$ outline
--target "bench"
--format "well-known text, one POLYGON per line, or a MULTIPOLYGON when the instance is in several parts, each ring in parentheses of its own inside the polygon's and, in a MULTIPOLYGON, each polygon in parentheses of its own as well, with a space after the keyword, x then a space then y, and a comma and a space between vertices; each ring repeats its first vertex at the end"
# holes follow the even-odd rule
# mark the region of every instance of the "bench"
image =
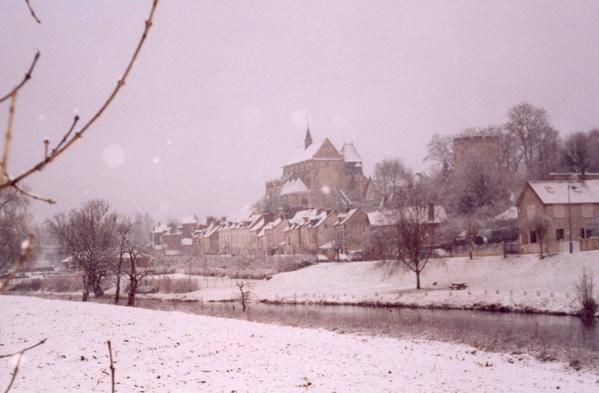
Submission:
POLYGON ((467 288, 467 285, 464 283, 459 283, 455 282, 450 284, 450 289, 453 290, 463 290, 467 288))

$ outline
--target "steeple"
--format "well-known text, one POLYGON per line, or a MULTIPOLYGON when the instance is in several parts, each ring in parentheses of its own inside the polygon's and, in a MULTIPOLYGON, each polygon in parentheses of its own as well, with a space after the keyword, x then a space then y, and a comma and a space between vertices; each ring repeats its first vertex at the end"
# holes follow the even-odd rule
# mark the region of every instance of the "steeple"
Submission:
POLYGON ((309 121, 307 113, 306 116, 307 128, 304 142, 305 144, 305 149, 306 149, 311 145, 313 141, 310 133, 309 126, 309 121))

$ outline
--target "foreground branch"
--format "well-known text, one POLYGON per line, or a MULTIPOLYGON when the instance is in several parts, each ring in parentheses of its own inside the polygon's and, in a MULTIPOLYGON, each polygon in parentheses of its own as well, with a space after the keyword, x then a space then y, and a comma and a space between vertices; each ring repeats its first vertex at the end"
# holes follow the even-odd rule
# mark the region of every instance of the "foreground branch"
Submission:
POLYGON ((0 355, 0 359, 1 358, 11 357, 17 355, 18 357, 14 368, 12 374, 11 379, 7 387, 3 393, 8 393, 12 387, 18 373, 22 357, 24 353, 41 345, 45 343, 47 339, 45 338, 37 343, 33 345, 11 354, 4 355, 0 355))
POLYGON ((2 158, 0 162, 0 186, 5 184, 6 175, 7 171, 8 161, 10 150, 10 146, 12 142, 12 130, 14 118, 15 105, 17 93, 13 92, 10 96, 10 102, 8 115, 7 126, 4 135, 4 144, 2 158))
POLYGON ((29 169, 18 175, 12 179, 0 185, 0 190, 7 187, 11 187, 20 182, 34 173, 42 170, 74 144, 78 140, 82 138, 85 133, 97 120, 104 112, 112 102, 125 83, 128 76, 146 40, 149 31, 153 24, 153 20, 158 0, 153 0, 149 16, 145 23, 145 28, 134 52, 121 77, 109 96, 92 117, 82 126, 80 130, 71 135, 72 130, 70 130, 62 137, 66 141, 60 143, 49 155, 38 162, 29 169))
MULTIPOLYGON (((54 199, 43 197, 26 190, 16 183, 13 187, 13 188, 20 193, 32 199, 50 204, 56 204, 56 202, 54 199)), ((7 178, 10 179, 10 176, 7 175, 7 178)))
POLYGON ((115 393, 115 370, 111 345, 111 341, 107 339, 107 343, 109 354, 110 362, 111 382, 111 393, 115 393))
POLYGON ((30 3, 30 0, 25 0, 27 6, 29 10, 31 15, 38 24, 41 24, 41 21, 37 16, 35 12, 30 3))
POLYGON ((37 63, 37 62, 41 55, 39 51, 37 51, 31 64, 22 81, 18 84, 5 95, 0 98, 0 103, 4 102, 14 94, 16 93, 31 79, 33 71, 37 63))

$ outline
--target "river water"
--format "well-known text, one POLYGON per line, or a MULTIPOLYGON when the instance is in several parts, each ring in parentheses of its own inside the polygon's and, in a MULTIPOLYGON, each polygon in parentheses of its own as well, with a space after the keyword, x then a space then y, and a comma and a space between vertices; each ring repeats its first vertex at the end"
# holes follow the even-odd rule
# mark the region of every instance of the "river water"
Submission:
POLYGON ((148 300, 139 300, 138 306, 146 308, 165 310, 176 310, 189 313, 309 328, 322 328, 344 333, 353 333, 369 335, 381 335, 393 337, 416 337, 464 343, 485 349, 514 352, 532 351, 549 359, 569 357, 573 354, 599 363, 599 323, 586 327, 578 317, 536 314, 503 313, 475 311, 374 307, 359 306, 305 305, 278 305, 258 303, 251 304, 245 313, 241 311, 241 305, 234 303, 212 303, 148 300))
MULTIPOLYGON (((173 310, 202 315, 308 328, 321 328, 346 333, 395 337, 413 337, 463 343, 487 350, 516 353, 527 352, 544 359, 578 360, 586 364, 599 367, 599 321, 592 326, 585 326, 578 317, 540 314, 503 313, 479 311, 400 308, 336 305, 290 305, 250 303, 246 312, 242 312, 240 304, 231 302, 209 302, 136 299, 137 307, 169 311, 173 310)), ((90 300, 108 304, 112 299, 105 297, 90 300)), ((70 296, 50 296, 43 297, 78 299, 70 296)))

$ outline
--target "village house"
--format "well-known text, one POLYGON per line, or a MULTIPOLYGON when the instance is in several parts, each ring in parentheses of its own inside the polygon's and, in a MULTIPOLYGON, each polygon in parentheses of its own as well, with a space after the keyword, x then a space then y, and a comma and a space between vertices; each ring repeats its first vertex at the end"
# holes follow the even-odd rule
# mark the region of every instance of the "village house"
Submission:
MULTIPOLYGON (((375 257, 379 257, 387 245, 383 244, 390 240, 386 238, 389 234, 388 230, 393 230, 393 226, 398 222, 399 211, 392 209, 386 210, 379 210, 367 213, 369 226, 367 231, 368 233, 367 238, 368 244, 366 253, 375 257)), ((445 208, 441 205, 430 203, 419 207, 406 207, 403 213, 405 217, 411 220, 417 220, 425 229, 428 233, 434 233, 438 231, 441 225, 447 222, 448 217, 445 208)))
POLYGON ((285 235, 284 231, 288 226, 288 221, 280 217, 265 225, 257 235, 257 239, 258 255, 263 256, 280 254, 284 254, 285 240, 285 235))
POLYGON ((200 246, 199 254, 203 256, 206 255, 215 255, 219 253, 219 237, 221 225, 218 220, 212 218, 207 221, 207 226, 199 240, 200 246))
POLYGON ((322 209, 307 209, 298 211, 293 218, 289 219, 286 228, 283 230, 285 243, 284 248, 285 254, 291 255, 296 254, 316 254, 320 246, 334 239, 334 230, 333 226, 336 220, 336 216, 333 211, 322 209))
POLYGON ((154 226, 150 234, 151 246, 152 249, 157 251, 163 249, 162 236, 169 231, 168 226, 158 221, 158 225, 154 226))
POLYGON ((523 188, 516 202, 520 227, 520 251, 524 253, 533 253, 539 251, 539 237, 533 226, 535 217, 541 215, 547 218, 551 224, 548 232, 543 240, 545 251, 551 253, 565 252, 569 250, 570 238, 574 250, 584 251, 588 250, 599 249, 599 178, 590 180, 576 180, 530 181, 523 188))
POLYGON ((368 225, 369 227, 368 215, 360 208, 354 208, 345 213, 338 213, 337 220, 334 224, 335 236, 339 252, 346 255, 353 254, 363 254, 368 240, 368 225))

